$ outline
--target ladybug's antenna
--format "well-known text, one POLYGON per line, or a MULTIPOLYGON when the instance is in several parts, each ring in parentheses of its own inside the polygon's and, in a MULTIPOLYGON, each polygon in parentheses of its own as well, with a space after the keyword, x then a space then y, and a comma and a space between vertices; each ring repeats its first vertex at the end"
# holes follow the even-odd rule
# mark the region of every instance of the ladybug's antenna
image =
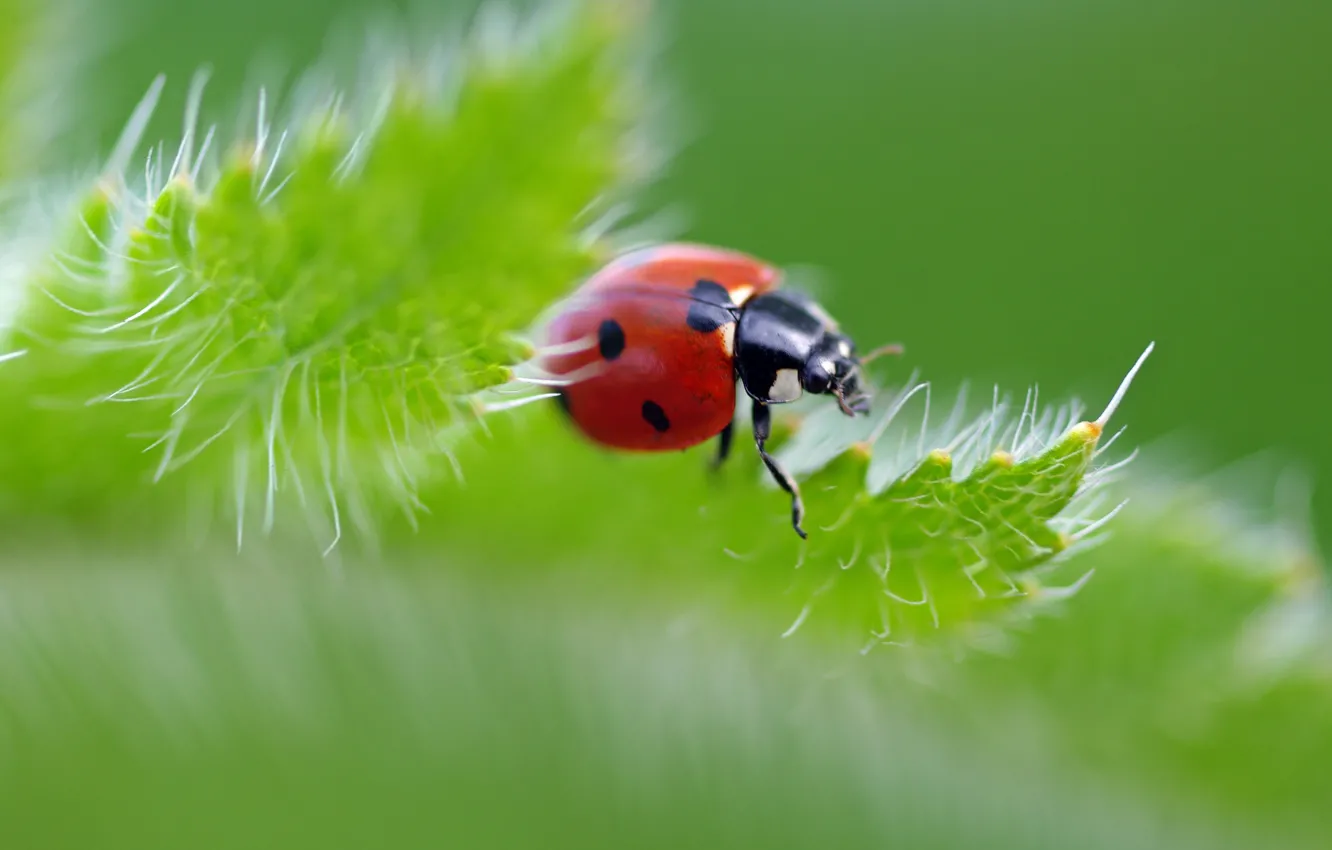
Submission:
MULTIPOLYGON (((893 343, 876 348, 858 359, 853 366, 852 374, 863 374, 864 367, 875 360, 888 355, 900 355, 904 353, 904 346, 899 343, 893 343)), ((862 392, 847 398, 842 392, 838 392, 836 396, 839 407, 844 414, 850 417, 869 412, 866 406, 869 401, 869 396, 862 392)))
POLYGON ((861 365, 866 365, 881 357, 889 355, 902 355, 904 352, 904 346, 899 343, 885 345, 871 351, 860 358, 861 365))

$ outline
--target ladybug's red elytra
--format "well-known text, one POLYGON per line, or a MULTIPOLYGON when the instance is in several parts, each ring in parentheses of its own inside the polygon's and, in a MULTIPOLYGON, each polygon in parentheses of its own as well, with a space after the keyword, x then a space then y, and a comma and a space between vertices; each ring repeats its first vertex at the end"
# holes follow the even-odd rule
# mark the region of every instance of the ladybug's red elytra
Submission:
POLYGON ((792 526, 803 539, 803 504, 795 481, 764 448, 771 431, 770 405, 797 401, 804 393, 832 395, 847 416, 868 414, 869 399, 860 386, 860 366, 881 354, 901 352, 900 346, 888 346, 863 357, 833 319, 807 295, 781 287, 781 273, 770 264, 737 251, 695 244, 666 244, 634 251, 615 259, 583 283, 548 326, 543 369, 566 382, 558 390, 560 402, 576 427, 594 443, 626 451, 664 451, 685 449, 718 437, 717 465, 727 459, 733 435, 738 381, 752 401, 753 432, 758 452, 775 480, 792 498, 792 526))

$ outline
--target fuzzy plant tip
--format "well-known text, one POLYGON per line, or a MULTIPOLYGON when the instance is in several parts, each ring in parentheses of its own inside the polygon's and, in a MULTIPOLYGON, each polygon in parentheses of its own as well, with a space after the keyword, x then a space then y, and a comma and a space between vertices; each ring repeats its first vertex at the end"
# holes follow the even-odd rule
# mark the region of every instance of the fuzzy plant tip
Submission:
POLYGON ((823 627, 850 633, 866 651, 876 646, 912 644, 928 634, 964 638, 1017 623, 1076 593, 1091 576, 1086 572, 1063 586, 1050 586, 1045 579, 1075 554, 1104 540, 1108 523, 1126 506, 1106 498, 1104 485, 1133 459, 1133 453, 1115 462, 1102 462, 1123 429, 1105 438, 1109 422, 1154 346, 1147 346, 1098 417, 1085 419, 1080 402, 1043 408, 1037 387, 1027 392, 1020 406, 995 389, 981 413, 970 413, 964 391, 942 422, 931 419, 931 386, 912 377, 901 392, 884 397, 883 411, 860 427, 833 411, 820 411, 797 423, 778 457, 799 476, 814 530, 801 546, 790 595, 798 608, 787 636, 794 636, 820 615, 823 627))
MULTIPOLYGON (((76 202, 44 256, 23 273, 22 300, 1 347, 6 398, 41 399, 5 427, 10 460, 0 479, 15 489, 72 459, 55 446, 85 445, 79 498, 114 502, 132 489, 183 480, 230 513, 238 544, 252 523, 271 529, 285 503, 331 546, 350 524, 370 533, 381 508, 418 512, 421 482, 452 469, 445 433, 475 421, 477 392, 505 383, 531 350, 513 335, 596 261, 608 214, 628 187, 647 176, 643 116, 648 102, 638 86, 633 42, 641 4, 585 2, 552 6, 530 20, 499 14, 483 15, 460 48, 412 52, 401 42, 366 54, 358 89, 332 89, 317 72, 285 96, 259 91, 251 127, 221 128, 198 123, 208 75, 194 78, 179 142, 150 144, 142 138, 166 82, 155 80, 108 158, 103 177, 76 202)), ((55 488, 43 509, 60 511, 71 506, 71 491, 55 488)))

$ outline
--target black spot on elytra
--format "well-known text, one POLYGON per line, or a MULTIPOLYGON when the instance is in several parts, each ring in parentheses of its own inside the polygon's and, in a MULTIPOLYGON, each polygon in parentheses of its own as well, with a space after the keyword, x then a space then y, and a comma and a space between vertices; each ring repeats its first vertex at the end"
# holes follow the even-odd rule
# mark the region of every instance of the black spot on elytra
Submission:
POLYGON ((649 400, 643 403, 641 411, 643 417, 657 432, 663 433, 670 429, 670 423, 662 407, 653 401, 649 400))
POLYGON ((693 299, 686 321, 689 328, 702 333, 710 333, 736 320, 734 313, 735 306, 726 288, 716 282, 708 280, 698 280, 689 292, 693 299))
POLYGON ((699 300, 722 306, 734 306, 729 293, 725 287, 714 281, 702 279, 697 281, 690 291, 691 296, 699 300))
POLYGON ((598 345, 601 356, 607 360, 614 360, 623 352, 626 343, 624 331, 620 324, 613 319, 605 319, 598 328, 598 345))

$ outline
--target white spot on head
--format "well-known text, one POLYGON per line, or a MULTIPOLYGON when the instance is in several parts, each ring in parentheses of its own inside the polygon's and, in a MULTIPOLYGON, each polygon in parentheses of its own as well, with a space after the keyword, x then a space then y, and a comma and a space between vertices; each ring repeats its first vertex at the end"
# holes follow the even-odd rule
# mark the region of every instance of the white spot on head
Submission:
POLYGON ((775 379, 768 393, 768 400, 775 402, 790 402, 799 399, 803 394, 803 389, 800 382, 799 373, 793 369, 783 369, 777 371, 775 379))
POLYGON ((850 357, 852 353, 851 345, 846 341, 844 340, 838 343, 838 352, 843 357, 850 357))
POLYGON ((822 359, 820 362, 820 367, 830 376, 834 375, 836 370, 835 363, 829 359, 822 359))
POLYGON ((736 323, 729 322, 720 328, 722 336, 722 343, 723 349, 728 357, 733 356, 734 350, 734 342, 736 323))
POLYGON ((742 305, 754 293, 754 286, 742 285, 730 290, 729 295, 733 303, 737 306, 742 305))

